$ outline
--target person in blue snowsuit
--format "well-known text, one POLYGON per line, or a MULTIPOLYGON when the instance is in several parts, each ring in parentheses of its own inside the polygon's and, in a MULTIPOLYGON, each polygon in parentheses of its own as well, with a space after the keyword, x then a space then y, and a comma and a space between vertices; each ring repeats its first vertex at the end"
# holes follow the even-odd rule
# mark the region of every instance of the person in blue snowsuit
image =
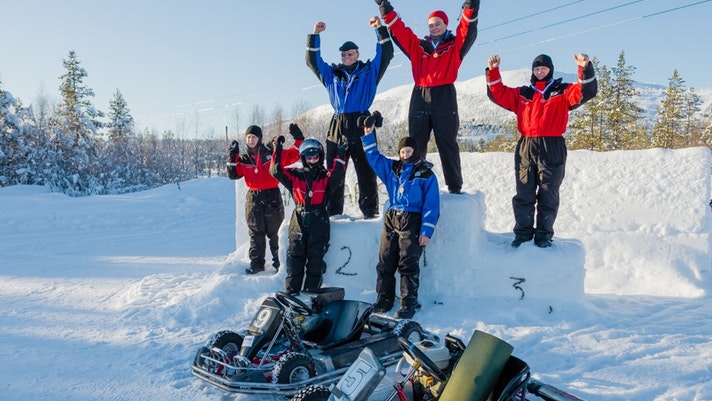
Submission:
MULTIPOLYGON (((347 41, 338 49, 341 53, 341 64, 328 64, 321 58, 320 35, 326 28, 326 24, 322 21, 315 23, 313 33, 307 36, 306 63, 327 90, 334 113, 331 119, 326 144, 326 157, 327 165, 332 166, 338 147, 343 144, 348 144, 345 162, 353 160, 358 183, 358 204, 365 219, 374 218, 379 212, 379 206, 376 176, 367 164, 360 139, 361 129, 357 125, 358 118, 368 114, 377 91, 377 86, 384 74, 394 54, 394 48, 387 29, 378 17, 372 17, 369 22, 370 27, 376 28, 376 54, 374 58, 365 62, 359 61, 359 47, 353 42, 347 41)), ((329 198, 327 209, 330 216, 343 214, 344 202, 344 182, 342 181, 329 198)))
POLYGON ((440 212, 440 202, 438 181, 431 164, 419 154, 416 138, 404 137, 398 143, 399 160, 388 159, 378 151, 375 134, 375 116, 370 116, 364 120, 364 136, 361 138, 368 162, 376 174, 385 185, 389 196, 389 206, 385 214, 380 246, 376 289, 378 296, 373 308, 376 313, 386 313, 392 309, 395 300, 396 272, 400 272, 400 308, 394 317, 406 319, 412 318, 416 310, 420 308, 418 301, 419 275, 420 271, 419 260, 424 248, 432 237, 440 212))

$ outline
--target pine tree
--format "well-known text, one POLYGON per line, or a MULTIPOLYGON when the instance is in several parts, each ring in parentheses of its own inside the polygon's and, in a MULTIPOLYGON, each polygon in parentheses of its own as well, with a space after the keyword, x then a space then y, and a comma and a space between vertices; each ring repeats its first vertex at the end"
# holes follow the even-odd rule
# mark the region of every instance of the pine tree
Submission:
POLYGON ((611 150, 618 149, 627 149, 634 140, 633 136, 636 132, 640 132, 637 128, 638 122, 644 110, 636 103, 639 93, 636 89, 632 78, 636 68, 632 66, 627 65, 625 59, 625 51, 620 52, 617 64, 612 70, 612 74, 613 78, 611 92, 611 104, 607 111, 607 148, 611 150))
POLYGON ((685 117, 684 112, 685 100, 684 96, 685 88, 685 81, 679 74, 677 70, 674 70, 673 76, 669 78, 669 84, 664 96, 657 108, 657 117, 654 124, 652 136, 652 146, 673 149, 680 144, 685 117))
POLYGON ((26 161, 24 155, 25 151, 19 119, 16 113, 17 102, 10 92, 3 90, 0 81, 0 186, 6 186, 18 184, 17 171, 23 167, 26 161))
POLYGON ((54 122, 54 141, 61 156, 60 160, 59 171, 53 174, 51 186, 72 196, 89 195, 96 191, 96 174, 99 169, 98 162, 98 145, 95 138, 98 130, 102 125, 98 119, 104 115, 95 109, 90 101, 95 92, 84 85, 84 78, 88 76, 86 70, 80 65, 80 61, 74 51, 70 51, 67 59, 63 60, 63 65, 66 71, 60 78, 60 89, 62 100, 57 112, 54 122))

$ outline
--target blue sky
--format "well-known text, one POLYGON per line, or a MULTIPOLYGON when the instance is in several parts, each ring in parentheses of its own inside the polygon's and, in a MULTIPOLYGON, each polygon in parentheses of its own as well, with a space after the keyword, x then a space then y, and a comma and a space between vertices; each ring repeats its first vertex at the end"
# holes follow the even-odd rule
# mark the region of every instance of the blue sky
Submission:
MULTIPOLYGON (((289 118, 298 102, 314 106, 328 102, 326 93, 304 63, 306 34, 311 32, 315 21, 323 20, 328 28, 322 35, 322 53, 328 62, 340 61, 337 49, 347 39, 359 44, 362 59, 373 57, 376 37, 367 20, 378 12, 376 4, 369 0, 347 1, 322 0, 226 1, 80 1, 0 0, 5 34, 0 69, 1 86, 28 105, 42 92, 58 101, 59 76, 64 72, 61 61, 74 49, 89 75, 85 83, 95 91, 94 105, 105 112, 115 90, 121 90, 140 129, 146 127, 173 131, 184 136, 223 137, 226 124, 232 134, 250 124, 249 117, 256 104, 268 115, 279 106, 289 118)), ((627 63, 636 67, 635 80, 666 85, 675 68, 692 88, 709 88, 712 59, 707 42, 712 35, 712 0, 651 0, 623 1, 601 0, 500 1, 482 0, 478 40, 463 63, 458 79, 465 80, 482 74, 490 54, 499 53, 502 58, 502 70, 527 68, 538 53, 550 54, 558 71, 575 72, 572 54, 583 51, 609 67, 616 64, 620 51, 625 51, 627 63)), ((426 15, 434 9, 443 9, 450 17, 450 28, 454 28, 462 1, 391 0, 401 17, 421 36, 426 34, 426 15)), ((379 87, 380 91, 412 82, 408 60, 398 52, 379 87)))

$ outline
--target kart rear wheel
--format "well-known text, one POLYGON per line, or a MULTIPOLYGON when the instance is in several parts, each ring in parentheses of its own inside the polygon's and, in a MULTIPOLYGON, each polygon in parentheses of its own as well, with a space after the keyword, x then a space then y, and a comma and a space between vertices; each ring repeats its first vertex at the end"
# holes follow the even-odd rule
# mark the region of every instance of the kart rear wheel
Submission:
POLYGON ((291 401, 328 401, 331 394, 328 388, 322 385, 311 385, 301 390, 291 398, 291 401))
POLYGON ((281 357, 276 363, 272 372, 272 382, 275 383, 285 384, 290 383, 298 383, 306 380, 316 375, 316 369, 314 360, 310 356, 299 353, 291 352, 281 357))
POLYGON ((415 343, 421 341, 425 338, 422 327, 416 321, 408 320, 404 320, 398 322, 398 323, 393 330, 393 333, 397 336, 406 338, 409 342, 415 343))
POLYGON ((224 330, 213 335, 208 342, 207 346, 209 349, 216 348, 223 350, 229 357, 233 357, 239 353, 244 338, 239 334, 228 330, 224 330))

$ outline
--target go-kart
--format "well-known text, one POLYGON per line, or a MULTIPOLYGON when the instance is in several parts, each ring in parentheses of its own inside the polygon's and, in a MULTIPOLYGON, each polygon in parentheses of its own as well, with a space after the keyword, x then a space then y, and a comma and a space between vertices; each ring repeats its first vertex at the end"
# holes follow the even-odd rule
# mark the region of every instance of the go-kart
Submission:
POLYGON ((199 349, 191 365, 191 371, 196 377, 230 392, 258 394, 276 394, 290 396, 296 393, 299 389, 311 384, 327 385, 336 382, 356 359, 364 348, 368 347, 381 365, 388 366, 397 363, 401 356, 398 338, 404 337, 412 341, 428 339, 437 340, 436 336, 424 331, 418 323, 412 320, 400 320, 372 313, 373 305, 365 302, 344 299, 344 288, 322 288, 313 292, 303 292, 297 295, 280 292, 264 300, 248 327, 239 331, 223 330, 212 335, 207 344, 199 349))
POLYGON ((585 401, 558 388, 532 379, 529 367, 525 362, 511 354, 513 348, 502 340, 481 331, 475 331, 467 347, 459 338, 447 335, 443 347, 427 339, 414 343, 405 338, 398 338, 403 354, 395 370, 402 375, 402 380, 398 382, 386 375, 386 369, 368 348, 364 349, 357 360, 337 383, 329 388, 323 385, 311 385, 300 390, 290 401, 391 401, 396 399, 400 401, 526 401, 529 393, 547 401, 585 401), (391 382, 391 391, 376 393, 379 383, 387 380, 391 382), (408 366, 407 372, 403 371, 403 366, 408 366))

